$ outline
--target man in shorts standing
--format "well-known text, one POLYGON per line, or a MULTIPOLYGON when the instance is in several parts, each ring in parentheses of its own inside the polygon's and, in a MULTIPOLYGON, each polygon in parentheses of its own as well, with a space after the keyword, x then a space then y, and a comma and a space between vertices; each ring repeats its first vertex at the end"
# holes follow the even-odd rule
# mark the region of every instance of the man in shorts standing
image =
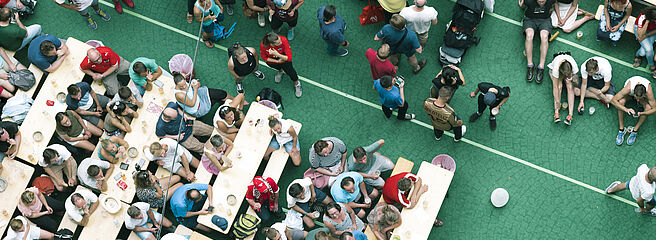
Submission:
POLYGON ((428 37, 428 33, 430 29, 431 25, 436 25, 438 21, 437 19, 438 13, 433 7, 425 6, 427 2, 426 0, 414 0, 415 5, 410 6, 403 9, 399 14, 406 19, 408 28, 416 33, 419 42, 422 47, 425 47, 428 37))
POLYGON ((556 2, 556 0, 519 0, 518 3, 521 8, 525 9, 525 16, 523 22, 523 30, 525 37, 525 50, 527 61, 527 71, 526 78, 529 83, 535 78, 537 83, 541 83, 544 76, 544 69, 548 47, 549 36, 552 28, 550 17, 551 9, 556 2), (534 74, 536 67, 533 62, 533 39, 536 34, 538 35, 541 43, 540 46, 540 50, 539 65, 537 65, 536 77, 534 74))
POLYGON ((637 174, 629 180, 625 182, 616 181, 610 184, 610 186, 604 191, 608 194, 613 194, 628 189, 630 190, 632 196, 636 201, 639 208, 635 210, 640 213, 647 214, 656 215, 652 210, 656 204, 656 199, 654 199, 654 193, 656 186, 656 167, 648 168, 646 164, 642 164, 637 170, 637 174))

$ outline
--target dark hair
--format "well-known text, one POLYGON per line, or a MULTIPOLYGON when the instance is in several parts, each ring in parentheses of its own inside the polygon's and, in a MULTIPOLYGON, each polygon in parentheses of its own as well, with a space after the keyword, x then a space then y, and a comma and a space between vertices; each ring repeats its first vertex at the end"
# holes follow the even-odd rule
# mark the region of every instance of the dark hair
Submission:
POLYGON ((319 140, 315 142, 313 146, 314 149, 317 154, 322 151, 322 150, 328 146, 328 145, 327 141, 323 140, 319 140))
POLYGON ((271 46, 279 37, 279 35, 273 32, 268 32, 270 33, 266 33, 262 41, 265 46, 271 46))
POLYGON ((281 124, 279 120, 274 116, 272 115, 273 116, 269 116, 268 119, 269 123, 268 124, 270 128, 272 128, 276 126, 274 125, 281 124))
POLYGON ((179 82, 183 81, 186 81, 185 77, 180 73, 178 72, 173 72, 173 77, 174 83, 176 86, 179 82))
POLYGON ((46 164, 50 164, 52 159, 58 156, 58 152, 52 149, 48 148, 46 148, 43 152, 43 159, 46 164))
POLYGON ((147 170, 141 170, 137 172, 134 177, 135 181, 135 185, 137 189, 144 189, 149 188, 153 186, 153 184, 150 180, 150 175, 149 175, 147 170))
POLYGON ((406 23, 406 20, 401 15, 397 14, 393 14, 389 22, 392 27, 397 30, 401 30, 405 27, 406 23))
POLYGON ((262 231, 268 240, 269 239, 273 239, 280 234, 285 234, 283 233, 279 233, 279 231, 273 228, 269 227, 266 227, 262 229, 262 231))
POLYGON ((83 196, 79 193, 76 192, 72 194, 70 200, 72 204, 73 202, 73 206, 75 203, 75 199, 78 198, 83 198, 83 196))
POLYGON ((572 66, 570 62, 566 60, 564 60, 560 65, 558 70, 559 74, 558 79, 559 77, 559 81, 563 81, 564 80, 572 75, 572 66))
POLYGON ((455 78, 456 80, 459 76, 458 71, 448 66, 445 66, 442 70, 441 77, 445 80, 445 84, 448 85, 455 85, 456 82, 455 78))
POLYGON ((336 15, 336 7, 333 5, 329 5, 324 8, 323 15, 323 21, 329 21, 333 19, 336 15))
POLYGON ((122 115, 122 114, 126 109, 127 107, 125 103, 118 101, 113 103, 109 106, 113 113, 117 115, 118 116, 122 115))
POLYGON ((67 131, 72 127, 70 126, 65 126, 61 125, 61 122, 65 116, 66 118, 67 116, 65 112, 60 112, 55 115, 56 125, 58 127, 62 130, 67 131))
POLYGON ((139 216, 141 210, 137 207, 133 205, 128 208, 126 212, 131 218, 135 218, 139 216))
POLYGON ((55 45, 51 42, 47 40, 44 40, 40 45, 40 50, 41 54, 45 55, 51 51, 55 49, 55 45))
POLYGON ((347 232, 343 232, 340 236, 340 240, 345 240, 349 239, 346 237, 354 237, 354 236, 351 232, 345 231, 347 232))
POLYGON ((350 177, 346 177, 341 180, 340 185, 343 188, 351 184, 354 184, 354 180, 353 178, 349 176, 350 177))
POLYGON ((196 199, 201 197, 200 194, 200 192, 196 189, 191 189, 187 190, 185 194, 186 198, 187 199, 192 200, 196 200, 196 199), (196 198, 192 198, 191 194, 194 192, 197 192, 198 193, 198 197, 196 198))
POLYGON ((295 198, 297 196, 303 192, 304 190, 302 186, 298 183, 294 183, 289 186, 289 195, 290 195, 295 198))
POLYGON ((140 74, 148 72, 147 71, 146 66, 141 62, 135 62, 133 65, 133 70, 136 74, 140 74))
POLYGON ((358 147, 353 150, 353 155, 356 160, 360 159, 365 156, 367 152, 365 150, 363 147, 358 147))
POLYGON ((594 70, 598 68, 598 64, 597 60, 593 59, 589 59, 585 64, 586 70, 589 71, 594 70))
POLYGON ((341 207, 338 203, 334 202, 331 202, 327 204, 325 210, 324 215, 326 216, 330 215, 328 213, 328 210, 334 208, 339 212, 341 212, 341 207))
POLYGON ((229 106, 222 106, 218 109, 219 115, 222 119, 225 119, 226 115, 230 112, 235 112, 235 118, 237 119, 238 117, 236 113, 236 109, 229 106))
MULTIPOLYGON (((656 21, 656 6, 651 6, 646 8, 645 8, 640 12, 643 13, 645 16, 646 20, 650 20, 650 24, 656 24, 656 23, 652 23, 652 21, 656 21)), ((2 21, 1 18, 0 21, 2 21)))
POLYGON ((646 89, 645 85, 641 84, 637 84, 634 88, 634 96, 639 98, 644 97, 646 93, 646 89))
POLYGON ((386 89, 392 86, 393 86, 393 77, 388 75, 386 75, 380 78, 380 83, 382 87, 386 89))
POLYGON ((100 172, 100 168, 96 165, 92 165, 88 167, 87 171, 86 171, 88 175, 93 177, 97 176, 100 172))
POLYGON ((72 84, 67 87, 67 91, 69 95, 75 95, 81 91, 81 90, 76 84, 72 84))
POLYGON ((412 182, 410 179, 406 178, 402 178, 398 180, 397 185, 398 190, 402 191, 406 191, 410 190, 412 186, 412 182))
POLYGON ((10 19, 12 15, 11 10, 8 8, 4 7, 0 9, 0 21, 4 22, 10 19))
POLYGON ((119 97, 122 99, 127 99, 129 98, 133 95, 132 92, 129 87, 125 86, 121 86, 118 90, 119 97))

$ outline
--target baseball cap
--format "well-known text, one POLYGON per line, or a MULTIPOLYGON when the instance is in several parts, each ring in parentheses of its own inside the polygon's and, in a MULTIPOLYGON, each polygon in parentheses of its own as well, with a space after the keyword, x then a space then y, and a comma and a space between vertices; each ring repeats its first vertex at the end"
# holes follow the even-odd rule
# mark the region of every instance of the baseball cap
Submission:
POLYGON ((484 103, 489 106, 493 104, 496 100, 496 95, 492 92, 488 91, 484 96, 484 103))
POLYGON ((211 220, 212 223, 223 230, 226 230, 228 226, 227 220, 226 219, 221 217, 217 215, 214 215, 211 220))
POLYGON ((253 184, 255 189, 256 189, 261 193, 263 193, 267 191, 268 189, 268 187, 266 183, 265 182, 264 178, 258 177, 257 177, 253 179, 253 184))
POLYGON ((287 0, 274 0, 274 3, 278 6, 284 6, 286 4, 287 0))

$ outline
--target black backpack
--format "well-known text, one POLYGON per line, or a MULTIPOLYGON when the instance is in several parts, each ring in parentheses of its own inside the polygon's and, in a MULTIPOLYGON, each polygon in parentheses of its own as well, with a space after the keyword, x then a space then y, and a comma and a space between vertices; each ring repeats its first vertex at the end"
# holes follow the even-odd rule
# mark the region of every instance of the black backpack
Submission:
POLYGON ((54 234, 54 240, 72 240, 73 238, 74 233, 71 230, 64 228, 59 230, 54 234))
POLYGON ((284 106, 282 102, 282 98, 280 94, 274 90, 270 88, 263 88, 256 97, 257 101, 266 100, 272 101, 278 108, 284 110, 284 106))

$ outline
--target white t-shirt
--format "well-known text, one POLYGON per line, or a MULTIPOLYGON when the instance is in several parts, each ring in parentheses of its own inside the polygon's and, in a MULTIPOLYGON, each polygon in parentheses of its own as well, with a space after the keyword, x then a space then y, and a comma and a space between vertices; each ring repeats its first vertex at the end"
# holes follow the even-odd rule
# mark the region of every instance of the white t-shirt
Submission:
POLYGON ((577 64, 571 55, 564 54, 556 56, 552 62, 547 65, 550 69, 550 74, 556 78, 560 77, 559 76, 559 68, 563 61, 567 61, 571 64, 572 68, 572 74, 575 74, 579 72, 579 70, 577 64))
POLYGON ((646 181, 645 177, 649 170, 648 166, 646 164, 642 164, 637 170, 637 175, 631 178, 629 185, 629 188, 633 198, 636 200, 641 196, 646 202, 651 200, 654 194, 656 186, 656 182, 650 184, 646 181))
POLYGON ((437 18, 438 12, 432 7, 424 6, 422 11, 418 12, 414 10, 415 5, 412 5, 401 10, 400 15, 405 18, 406 22, 406 27, 412 30, 418 34, 425 33, 429 31, 431 25, 431 21, 437 18))
POLYGON ((279 232, 280 236, 280 240, 287 240, 286 236, 285 231, 287 228, 287 227, 284 223, 280 222, 279 222, 272 225, 271 228, 275 229, 279 232))
POLYGON ((163 240, 188 240, 187 238, 181 235, 173 233, 169 233, 165 235, 160 239, 163 240))
MULTIPOLYGON (((71 198, 73 194, 70 195, 65 201, 65 206, 66 212, 69 217, 76 222, 80 222, 83 218, 82 214, 84 213, 82 209, 77 207, 71 202, 71 198)), ((87 207, 89 207, 94 203, 98 201, 98 197, 92 192, 88 190, 84 189, 77 191, 73 193, 79 193, 83 198, 86 202, 87 207)))
MULTIPOLYGON (((15 232, 11 227, 7 227, 7 234, 4 240, 22 240, 25 235, 25 230, 28 223, 24 217, 23 216, 19 216, 15 218, 18 219, 22 221, 24 230, 23 232, 15 232)), ((35 225, 30 225, 29 236, 28 234, 27 240, 35 240, 40 239, 40 228, 35 225)))
POLYGON ((91 165, 95 165, 99 167, 102 171, 109 169, 110 165, 110 163, 106 161, 101 160, 92 158, 86 158, 79 164, 77 172, 78 178, 81 182, 90 187, 96 187, 97 181, 94 177, 88 175, 87 170, 91 165))
POLYGON ((277 141, 281 146, 293 140, 293 136, 287 132, 289 131, 289 130, 292 126, 292 122, 289 120, 279 119, 279 120, 281 124, 281 133, 274 132, 277 141))
POLYGON ((630 96, 634 96, 634 90, 637 85, 640 84, 645 86, 645 87, 647 91, 650 83, 650 81, 640 76, 634 76, 626 80, 624 87, 626 87, 629 83, 630 85, 630 96))
POLYGON ((139 226, 146 224, 149 218, 147 212, 150 208, 150 204, 143 202, 138 202, 131 205, 134 206, 140 209, 142 218, 140 219, 136 219, 129 216, 126 211, 125 218, 125 225, 127 229, 132 230, 136 227, 139 226))
POLYGON ((313 187, 313 185, 312 180, 309 178, 305 178, 301 179, 297 179, 291 182, 288 187, 286 192, 287 198, 288 208, 292 208, 297 203, 305 203, 309 201, 311 197, 311 189, 309 188, 313 187), (299 199, 295 198, 289 194, 289 186, 290 186, 295 183, 299 183, 304 190, 304 199, 299 199))
MULTIPOLYGON (((142 103, 144 102, 139 92, 136 88, 137 87, 129 86, 128 87, 132 93, 132 94, 135 98, 136 101, 142 103)), ((119 94, 117 92, 112 99, 108 102, 108 106, 116 102, 122 101, 119 94)))
POLYGON ((611 81, 612 73, 612 68, 609 62, 609 61, 604 58, 598 57, 594 57, 587 59, 581 66, 581 75, 584 79, 588 77, 588 73, 586 69, 586 63, 591 59, 593 59, 597 61, 598 68, 599 70, 592 75, 592 79, 596 81, 602 80, 605 82, 609 82, 611 81))
MULTIPOLYGON (((54 144, 47 147, 49 149, 55 150, 59 156, 58 157, 55 162, 51 162, 50 164, 55 165, 62 165, 64 161, 71 157, 71 153, 69 152, 65 146, 58 144, 54 144)), ((41 157, 38 162, 39 166, 43 167, 47 167, 49 164, 46 164, 42 157, 41 157)))
POLYGON ((174 158, 177 143, 176 140, 169 138, 163 138, 158 142, 162 145, 166 144, 168 146, 168 150, 165 157, 153 157, 155 160, 164 162, 163 168, 164 168, 176 174, 181 167, 182 167, 181 160, 183 153, 190 164, 193 159, 193 157, 189 151, 181 145, 179 145, 177 150, 177 154, 174 158))
MULTIPOLYGON (((93 2, 93 0, 69 0, 70 4, 74 5, 80 8, 80 10, 82 10, 88 8, 93 2)), ((56 0, 54 1, 58 4, 63 4, 67 1, 65 0, 56 0)))

